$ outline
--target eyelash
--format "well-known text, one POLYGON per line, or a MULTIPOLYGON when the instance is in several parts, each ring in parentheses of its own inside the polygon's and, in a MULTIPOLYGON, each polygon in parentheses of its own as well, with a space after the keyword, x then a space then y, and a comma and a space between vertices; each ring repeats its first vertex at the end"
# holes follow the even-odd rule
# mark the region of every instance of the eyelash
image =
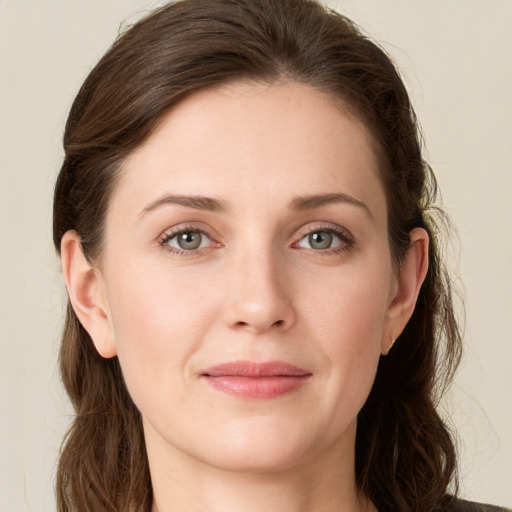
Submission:
MULTIPOLYGON (((171 240, 181 234, 188 233, 197 233, 208 238, 213 243, 213 239, 206 231, 194 226, 182 226, 165 232, 160 238, 158 244, 165 250, 175 255, 183 257, 191 257, 199 255, 199 251, 203 251, 212 247, 206 247, 188 250, 182 249, 168 245, 171 240)), ((221 243, 216 245, 220 247, 221 243)))
POLYGON ((309 250, 319 256, 324 256, 342 253, 353 248, 355 244, 355 241, 352 235, 347 231, 338 227, 328 226, 316 226, 312 229, 309 229, 302 234, 297 242, 292 243, 292 247, 299 249, 304 249, 298 246, 298 244, 311 235, 317 233, 330 233, 339 239, 339 245, 329 248, 316 250, 311 248, 309 250))
MULTIPOLYGON (((327 255, 338 254, 348 250, 352 249, 355 243, 353 236, 347 231, 338 227, 328 226, 316 226, 303 232, 298 240, 290 246, 297 249, 308 249, 299 246, 298 244, 308 237, 315 233, 328 233, 332 234, 339 239, 340 244, 332 248, 320 249, 316 250, 310 247, 309 250, 318 255, 327 255)), ((182 257, 192 257, 197 256, 205 250, 211 249, 213 247, 203 247, 188 250, 170 246, 169 242, 174 238, 181 234, 188 233, 197 233, 208 238, 211 243, 217 244, 217 247, 222 247, 220 243, 214 241, 212 237, 204 230, 192 225, 190 226, 182 226, 165 232, 159 239, 158 244, 165 250, 175 255, 182 257)))

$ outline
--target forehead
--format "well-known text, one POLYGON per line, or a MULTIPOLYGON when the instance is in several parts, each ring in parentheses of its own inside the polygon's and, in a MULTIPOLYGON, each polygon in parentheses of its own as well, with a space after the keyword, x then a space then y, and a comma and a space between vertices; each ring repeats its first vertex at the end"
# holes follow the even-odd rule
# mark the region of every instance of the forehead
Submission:
POLYGON ((290 82, 276 84, 252 83, 231 84, 198 92, 178 104, 166 114, 150 138, 127 158, 123 166, 120 181, 111 200, 115 204, 119 199, 135 208, 143 208, 144 204, 165 192, 180 194, 203 195, 236 200, 266 197, 268 201, 284 202, 299 196, 330 192, 349 193, 366 202, 384 195, 378 177, 378 164, 369 130, 339 102, 311 86, 290 82))

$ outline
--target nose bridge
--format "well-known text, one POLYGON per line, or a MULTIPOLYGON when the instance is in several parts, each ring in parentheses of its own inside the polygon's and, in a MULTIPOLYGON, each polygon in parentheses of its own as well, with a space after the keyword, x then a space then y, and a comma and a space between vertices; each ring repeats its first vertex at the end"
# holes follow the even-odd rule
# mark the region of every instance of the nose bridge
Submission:
POLYGON ((251 243, 245 244, 234 251, 228 289, 226 320, 231 327, 242 328, 255 332, 263 332, 271 328, 285 329, 293 323, 294 317, 291 284, 288 278, 283 255, 274 248, 271 241, 255 243, 253 238, 251 243))

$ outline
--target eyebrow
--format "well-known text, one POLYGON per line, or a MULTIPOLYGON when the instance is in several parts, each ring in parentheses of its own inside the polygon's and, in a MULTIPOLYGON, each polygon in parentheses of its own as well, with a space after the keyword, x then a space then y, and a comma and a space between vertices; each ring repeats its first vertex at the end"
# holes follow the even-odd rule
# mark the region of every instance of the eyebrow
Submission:
POLYGON ((202 196, 173 195, 166 195, 152 202, 146 206, 144 208, 139 216, 140 217, 151 211, 166 205, 176 204, 195 209, 216 212, 222 212, 226 210, 226 206, 223 201, 213 198, 202 196))
MULTIPOLYGON (((195 209, 216 212, 225 212, 227 209, 225 202, 221 200, 204 196, 194 196, 170 194, 157 199, 145 206, 139 216, 140 218, 147 213, 163 206, 175 204, 195 209)), ((372 219, 373 216, 367 205, 361 201, 350 195, 343 193, 325 193, 298 197, 292 200, 290 204, 291 209, 297 211, 306 211, 320 208, 327 205, 339 203, 347 203, 362 208, 372 219)))
POLYGON ((291 207, 293 210, 300 211, 310 210, 320 208, 327 205, 339 203, 347 203, 361 208, 372 218, 374 217, 366 204, 352 196, 344 193, 328 193, 324 194, 311 195, 295 198, 291 203, 291 207))

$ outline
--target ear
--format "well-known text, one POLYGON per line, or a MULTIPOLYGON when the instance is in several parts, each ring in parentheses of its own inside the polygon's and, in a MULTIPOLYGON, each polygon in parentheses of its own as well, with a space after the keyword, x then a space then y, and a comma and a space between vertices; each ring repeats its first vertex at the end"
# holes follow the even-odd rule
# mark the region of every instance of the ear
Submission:
POLYGON ((416 304, 420 289, 426 276, 428 268, 428 260, 429 238, 428 234, 423 228, 415 228, 410 233, 410 243, 405 258, 401 263, 398 271, 396 287, 392 296, 387 315, 388 321, 388 325, 384 332, 381 347, 381 354, 386 355, 390 351, 396 338, 400 335, 412 315, 416 304))
POLYGON ((102 357, 107 358, 115 356, 117 352, 111 323, 103 278, 99 270, 93 267, 83 254, 80 238, 75 231, 69 231, 64 234, 61 243, 61 265, 70 302, 80 322, 90 336, 97 350, 102 357))

